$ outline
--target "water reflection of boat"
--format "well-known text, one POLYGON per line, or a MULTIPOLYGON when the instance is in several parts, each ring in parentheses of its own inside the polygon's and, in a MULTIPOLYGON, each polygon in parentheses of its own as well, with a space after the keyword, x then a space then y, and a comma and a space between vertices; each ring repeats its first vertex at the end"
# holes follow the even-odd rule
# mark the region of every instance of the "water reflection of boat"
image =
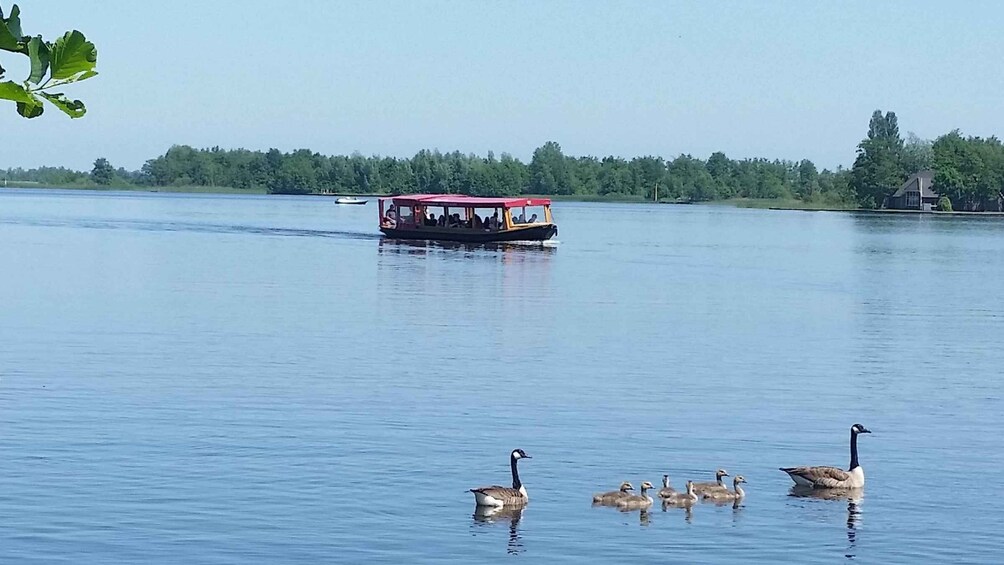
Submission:
POLYGON ((430 250, 443 250, 467 252, 475 252, 480 251, 509 253, 521 253, 546 256, 552 255, 557 251, 557 247, 539 242, 500 242, 470 243, 450 241, 426 240, 397 240, 383 238, 379 240, 379 252, 398 252, 406 254, 423 254, 430 250))
POLYGON ((522 553, 524 549, 519 533, 518 525, 521 519, 524 508, 498 507, 493 507, 477 506, 473 516, 474 524, 481 526, 488 526, 498 523, 507 523, 509 527, 509 532, 507 546, 507 553, 514 555, 522 553))

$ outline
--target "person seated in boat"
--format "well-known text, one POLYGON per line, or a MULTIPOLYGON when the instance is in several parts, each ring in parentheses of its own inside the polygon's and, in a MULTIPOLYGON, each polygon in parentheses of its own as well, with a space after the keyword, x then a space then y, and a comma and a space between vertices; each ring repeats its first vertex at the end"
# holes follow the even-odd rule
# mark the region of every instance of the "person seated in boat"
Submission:
POLYGON ((528 222, 528 223, 532 224, 537 222, 537 214, 532 214, 528 222))
POLYGON ((440 214, 439 218, 437 223, 438 227, 445 227, 447 223, 446 217, 444 214, 440 214))
POLYGON ((397 219, 397 213, 396 209, 394 205, 390 205, 387 210, 384 218, 382 224, 386 227, 392 228, 396 227, 397 219))
POLYGON ((521 224, 526 223, 525 214, 524 212, 521 212, 518 217, 514 222, 514 223, 521 224))
POLYGON ((493 215, 490 219, 489 224, 489 229, 493 230, 497 230, 501 227, 499 219, 499 214, 497 210, 496 210, 493 215))
POLYGON ((452 214, 450 220, 449 227, 454 228, 460 227, 461 225, 459 214, 452 214))
POLYGON ((483 229, 484 224, 482 220, 478 214, 474 214, 472 220, 472 225, 473 229, 479 229, 477 230, 483 229))
POLYGON ((437 225, 437 221, 435 215, 430 209, 426 218, 424 224, 430 227, 434 227, 437 225))

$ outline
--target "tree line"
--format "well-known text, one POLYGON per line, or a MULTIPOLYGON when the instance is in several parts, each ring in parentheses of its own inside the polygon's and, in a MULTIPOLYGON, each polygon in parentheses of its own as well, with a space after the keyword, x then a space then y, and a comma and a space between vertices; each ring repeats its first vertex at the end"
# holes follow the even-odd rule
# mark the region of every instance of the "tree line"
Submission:
POLYGON ((654 156, 627 159, 611 156, 602 158, 567 156, 557 142, 548 142, 535 150, 529 164, 508 154, 480 156, 458 152, 420 151, 410 158, 351 155, 326 156, 304 149, 286 153, 273 148, 266 152, 242 149, 226 150, 218 147, 198 149, 183 145, 172 146, 165 154, 146 162, 140 171, 117 170, 104 158, 97 159, 91 173, 52 167, 25 170, 18 168, 0 172, 8 180, 57 185, 147 186, 151 187, 192 186, 219 187, 265 191, 277 194, 300 194, 323 193, 356 194, 447 193, 493 196, 531 194, 645 200, 673 200, 703 201, 736 198, 798 199, 812 202, 839 204, 853 201, 847 171, 820 170, 809 160, 730 159, 718 151, 705 160, 685 154, 669 160, 654 156))
POLYGON ((326 156, 303 148, 292 152, 213 148, 199 149, 184 145, 173 146, 164 154, 146 162, 139 172, 116 169, 104 158, 98 159, 89 173, 54 167, 0 171, 10 181, 32 181, 47 185, 180 187, 185 186, 224 187, 287 194, 343 193, 349 194, 453 193, 487 196, 510 196, 528 194, 610 199, 707 201, 740 198, 798 200, 814 206, 878 208, 912 172, 934 169, 936 187, 956 209, 977 210, 990 208, 998 198, 1004 200, 1004 147, 997 138, 964 137, 956 130, 929 142, 911 134, 902 138, 895 112, 874 111, 866 136, 860 143, 852 169, 819 170, 811 160, 731 159, 719 151, 704 159, 685 154, 668 160, 657 156, 625 158, 566 155, 558 143, 550 141, 535 150, 528 164, 506 153, 497 156, 423 150, 409 158, 354 155, 326 156))

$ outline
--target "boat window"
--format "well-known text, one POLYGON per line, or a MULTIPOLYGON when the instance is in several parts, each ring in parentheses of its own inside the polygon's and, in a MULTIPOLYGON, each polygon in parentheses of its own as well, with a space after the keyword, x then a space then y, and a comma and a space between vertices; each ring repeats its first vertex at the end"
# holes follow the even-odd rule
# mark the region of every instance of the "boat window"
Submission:
POLYGON ((544 206, 526 206, 524 207, 512 208, 511 211, 514 225, 515 224, 543 223, 547 221, 545 219, 544 206))
POLYGON ((399 207, 397 212, 399 220, 398 221, 399 224, 413 224, 413 210, 412 206, 408 205, 403 205, 399 207))
POLYGON ((489 230, 487 231, 505 229, 504 212, 503 208, 475 208, 472 224, 473 229, 489 230))

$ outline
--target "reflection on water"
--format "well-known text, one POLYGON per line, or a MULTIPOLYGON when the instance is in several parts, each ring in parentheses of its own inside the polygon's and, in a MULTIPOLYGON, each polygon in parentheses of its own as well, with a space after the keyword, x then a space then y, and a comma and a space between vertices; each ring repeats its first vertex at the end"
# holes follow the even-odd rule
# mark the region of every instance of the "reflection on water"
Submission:
POLYGON ((523 508, 498 508, 478 506, 473 514, 474 526, 490 526, 496 523, 504 523, 509 525, 508 532, 507 553, 511 555, 517 555, 524 552, 525 549, 520 538, 518 526, 522 516, 523 508))
POLYGON ((662 503, 662 511, 666 512, 673 508, 674 510, 683 509, 685 512, 685 521, 692 524, 693 510, 694 503, 688 504, 673 504, 669 502, 664 500, 662 503))
POLYGON ((846 531, 848 545, 845 557, 849 559, 856 558, 857 529, 861 521, 861 504, 864 494, 863 489, 814 489, 810 487, 794 486, 789 491, 789 496, 800 498, 811 498, 830 501, 847 501, 847 508, 846 531))
POLYGON ((544 255, 556 254, 557 246, 549 245, 544 242, 508 242, 474 243, 426 240, 403 240, 380 238, 378 248, 379 253, 395 253, 419 255, 423 255, 432 250, 443 250, 482 254, 486 252, 526 252, 544 255))

